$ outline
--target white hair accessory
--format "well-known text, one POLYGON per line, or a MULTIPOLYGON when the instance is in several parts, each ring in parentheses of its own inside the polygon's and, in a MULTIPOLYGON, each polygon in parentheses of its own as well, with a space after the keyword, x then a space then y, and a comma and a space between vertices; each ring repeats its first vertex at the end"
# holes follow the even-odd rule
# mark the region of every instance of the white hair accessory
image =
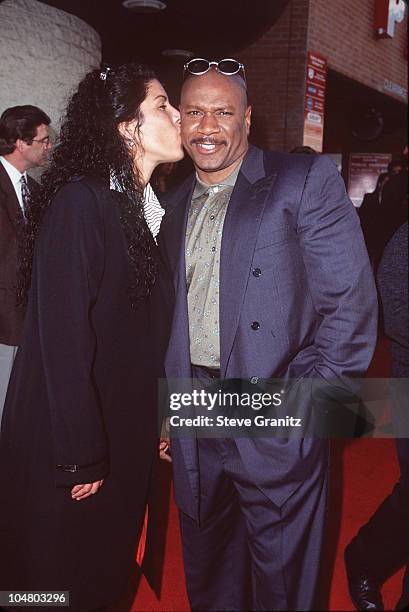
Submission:
POLYGON ((111 68, 107 66, 100 72, 100 79, 104 81, 106 81, 109 71, 111 71, 111 68))

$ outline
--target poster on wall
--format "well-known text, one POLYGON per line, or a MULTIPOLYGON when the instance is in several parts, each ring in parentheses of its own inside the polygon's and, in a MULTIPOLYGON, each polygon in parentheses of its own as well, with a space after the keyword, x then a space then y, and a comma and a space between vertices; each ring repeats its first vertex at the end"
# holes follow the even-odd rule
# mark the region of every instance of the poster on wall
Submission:
POLYGON ((327 61, 324 57, 317 53, 309 51, 307 58, 307 71, 304 116, 304 126, 303 145, 312 147, 318 152, 322 152, 323 148, 324 126, 325 102, 325 98, 327 74, 327 61))
POLYGON ((362 203, 365 193, 374 192, 379 174, 386 171, 389 163, 392 159, 392 155, 383 153, 378 154, 374 153, 351 153, 349 160, 349 165, 348 194, 355 207, 359 207, 362 203))

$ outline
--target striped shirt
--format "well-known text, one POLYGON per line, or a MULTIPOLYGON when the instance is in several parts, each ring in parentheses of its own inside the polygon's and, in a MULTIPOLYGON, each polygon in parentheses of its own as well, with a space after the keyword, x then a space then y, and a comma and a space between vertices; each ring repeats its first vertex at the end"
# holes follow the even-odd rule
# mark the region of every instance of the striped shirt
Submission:
MULTIPOLYGON (((143 201, 144 215, 146 222, 153 237, 156 243, 156 238, 159 232, 162 218, 165 212, 160 203, 149 182, 145 188, 143 194, 143 201)), ((115 177, 111 174, 110 185, 110 189, 113 190, 120 191, 120 187, 115 179, 115 177)))
POLYGON ((145 219, 155 241, 160 229, 162 218, 165 213, 165 211, 160 204, 158 199, 151 186, 149 182, 144 189, 144 213, 145 219))

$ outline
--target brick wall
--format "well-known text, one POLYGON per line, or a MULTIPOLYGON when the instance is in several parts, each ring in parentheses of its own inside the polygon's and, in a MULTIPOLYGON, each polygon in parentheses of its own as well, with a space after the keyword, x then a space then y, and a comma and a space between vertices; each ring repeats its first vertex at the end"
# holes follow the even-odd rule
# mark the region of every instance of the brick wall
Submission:
POLYGON ((405 102, 399 95, 384 91, 384 80, 388 79, 407 90, 407 61, 406 42, 407 13, 404 22, 395 25, 395 38, 378 40, 374 36, 373 21, 375 0, 289 0, 279 19, 256 43, 236 54, 246 65, 246 71, 250 95, 253 105, 253 116, 252 139, 255 144, 278 150, 288 151, 302 143, 306 61, 306 50, 318 51, 328 59, 329 68, 405 102))
MULTIPOLYGON (((389 79, 407 90, 408 85, 407 66, 407 34, 408 8, 404 21, 395 25, 395 35, 393 39, 379 39, 375 37, 373 26, 375 0, 368 0, 310 0, 310 7, 308 44, 310 49, 321 53, 328 58, 329 67, 341 73, 365 84, 372 88, 383 91, 384 79, 389 79)), ((402 101, 396 94, 389 93, 393 96, 402 101)))
POLYGON ((0 114, 9 106, 25 104, 33 104, 43 109, 52 119, 54 127, 57 127, 68 97, 88 70, 99 65, 101 60, 101 48, 99 35, 87 24, 76 17, 36 0, 6 0, 0 4, 0 114))
POLYGON ((237 53, 245 64, 249 91, 253 109, 252 141, 256 144, 273 149, 287 151, 297 145, 302 144, 304 91, 305 83, 307 33, 309 0, 290 0, 275 25, 261 37, 256 43, 237 53))

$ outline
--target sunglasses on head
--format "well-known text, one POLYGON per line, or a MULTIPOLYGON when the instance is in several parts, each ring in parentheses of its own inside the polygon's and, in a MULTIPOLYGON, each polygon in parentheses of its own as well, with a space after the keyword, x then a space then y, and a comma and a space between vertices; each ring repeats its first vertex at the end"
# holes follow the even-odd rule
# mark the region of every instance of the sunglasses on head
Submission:
POLYGON ((213 67, 219 72, 224 75, 228 75, 229 76, 237 74, 242 70, 245 79, 245 72, 244 65, 236 60, 229 58, 218 61, 211 61, 201 58, 192 59, 184 65, 184 73, 188 72, 190 74, 199 76, 204 74, 210 70, 213 67))

